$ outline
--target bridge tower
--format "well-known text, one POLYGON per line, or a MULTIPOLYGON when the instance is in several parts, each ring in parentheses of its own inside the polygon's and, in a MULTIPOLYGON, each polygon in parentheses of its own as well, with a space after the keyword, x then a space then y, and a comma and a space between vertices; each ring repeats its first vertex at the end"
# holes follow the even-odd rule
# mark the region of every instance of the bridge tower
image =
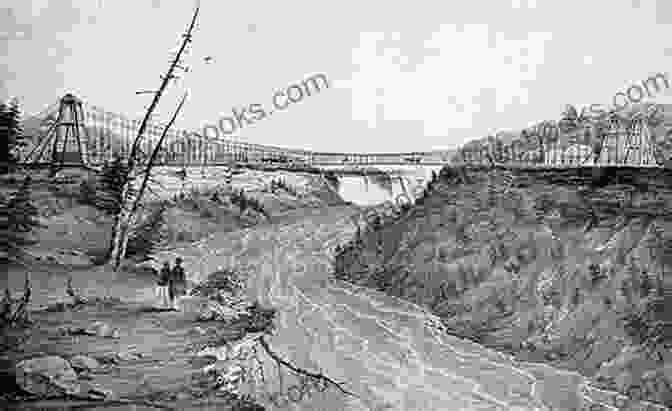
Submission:
POLYGON ((89 159, 86 142, 82 137, 88 135, 83 123, 84 117, 82 101, 73 95, 68 93, 59 100, 59 107, 55 118, 48 118, 46 124, 48 128, 44 134, 36 136, 33 145, 25 159, 25 163, 32 165, 49 165, 53 173, 67 165, 79 165, 88 169, 89 159))
POLYGON ((634 121, 628 129, 626 133, 624 145, 625 154, 624 163, 640 166, 650 166, 657 165, 654 153, 654 148, 653 137, 646 121, 640 118, 634 121))
POLYGON ((598 163, 602 165, 639 166, 654 166, 658 164, 655 158, 653 137, 645 119, 641 117, 631 119, 628 124, 624 124, 616 119, 610 120, 610 126, 603 141, 603 148, 598 163))

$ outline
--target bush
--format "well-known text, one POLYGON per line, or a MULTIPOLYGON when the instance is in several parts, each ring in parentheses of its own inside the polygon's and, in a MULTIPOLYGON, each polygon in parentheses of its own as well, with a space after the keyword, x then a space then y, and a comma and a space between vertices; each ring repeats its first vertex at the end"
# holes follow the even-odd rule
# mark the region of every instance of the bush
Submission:
POLYGON ((163 230, 165 226, 165 220, 164 216, 166 208, 164 204, 149 213, 140 224, 135 233, 128 241, 127 250, 127 256, 137 259, 144 260, 161 245, 165 242, 165 236, 163 230))
POLYGON ((271 191, 274 191, 273 192, 277 189, 281 189, 285 191, 289 194, 294 196, 298 196, 296 189, 288 185, 284 180, 285 179, 279 179, 275 180, 274 178, 271 183, 271 191))
POLYGON ((180 231, 176 233, 175 237, 175 241, 180 242, 188 242, 193 240, 191 233, 182 231, 180 231))
POLYGON ((86 255, 90 257, 92 264, 97 265, 101 265, 105 264, 108 260, 109 250, 107 249, 100 249, 96 250, 88 250, 86 251, 86 255))
POLYGON ((274 320, 277 314, 277 310, 273 308, 267 308, 263 307, 256 301, 247 309, 246 322, 246 331, 251 333, 258 332, 263 332, 271 334, 275 329, 274 320))
POLYGON ((223 270, 217 271, 209 275, 206 281, 198 285, 191 290, 191 295, 210 298, 218 296, 220 291, 224 291, 236 295, 243 291, 245 287, 245 282, 240 273, 227 268, 223 270))
MULTIPOLYGON (((113 161, 104 165, 100 179, 100 183, 96 190, 96 196, 95 201, 96 207, 109 215, 115 215, 119 214, 124 203, 123 192, 124 186, 128 172, 128 166, 119 155, 113 161)), ((128 195, 132 195, 135 190, 129 190, 128 195)))
POLYGON ((239 207, 241 214, 248 208, 265 215, 267 215, 266 211, 263 207, 259 201, 254 198, 248 198, 245 194, 241 188, 240 192, 234 192, 231 197, 231 202, 239 207))
POLYGON ((31 236, 35 228, 42 227, 38 219, 39 214, 37 209, 30 198, 31 192, 31 181, 30 177, 26 177, 20 189, 14 193, 7 199, 0 197, 0 259, 14 259, 18 257, 22 248, 34 244, 38 241, 31 236))
POLYGON ((672 323, 666 313, 665 307, 669 307, 672 302, 672 298, 666 296, 645 300, 644 304, 634 311, 627 314, 624 318, 624 328, 628 334, 637 344, 641 344, 651 352, 660 352, 661 349, 668 350, 672 347, 672 323))
POLYGON ((208 207, 204 208, 200 211, 200 216, 201 218, 205 218, 207 219, 215 217, 215 215, 208 207))
POLYGON ((83 205, 88 205, 96 207, 96 185, 94 180, 85 180, 80 183, 79 193, 77 197, 78 202, 83 205))

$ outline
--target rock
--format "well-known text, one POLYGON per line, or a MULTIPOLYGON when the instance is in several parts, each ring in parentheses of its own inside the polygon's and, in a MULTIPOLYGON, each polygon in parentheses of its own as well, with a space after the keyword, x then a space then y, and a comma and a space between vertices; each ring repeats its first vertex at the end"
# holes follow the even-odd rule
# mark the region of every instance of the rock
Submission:
POLYGON ((177 299, 176 304, 178 310, 184 314, 187 314, 194 317, 192 318, 198 320, 198 317, 206 306, 207 306, 208 300, 207 298, 199 296, 194 296, 191 295, 187 296, 183 296, 177 299))
POLYGON ((116 356, 119 361, 134 361, 142 358, 144 356, 140 353, 129 351, 121 351, 123 352, 116 353, 116 356))
POLYGON ((47 356, 22 361, 16 365, 16 382, 23 390, 31 394, 45 398, 60 397, 66 395, 72 395, 80 392, 81 388, 77 380, 77 375, 75 371, 65 359, 57 356, 47 356))
POLYGON ((192 329, 192 332, 198 335, 206 335, 207 333, 207 331, 202 328, 203 327, 197 326, 192 329))
POLYGON ((108 324, 101 322, 95 322, 83 331, 88 335, 94 335, 99 337, 110 338, 119 338, 119 331, 113 328, 108 324))
POLYGON ((647 398, 662 403, 669 403, 672 399, 672 379, 670 379, 670 371, 672 371, 672 365, 666 365, 655 370, 651 370, 645 373, 642 377, 643 384, 647 389, 647 398))
POLYGON ((71 394, 81 399, 94 400, 107 400, 112 399, 116 396, 113 391, 105 389, 87 381, 79 383, 79 392, 71 394))
POLYGON ((142 358, 143 354, 130 351, 123 351, 121 352, 111 352, 103 354, 97 357, 100 362, 108 364, 117 364, 121 362, 126 362, 135 361, 142 358))
POLYGON ((215 312, 211 310, 207 309, 207 307, 200 312, 197 317, 198 321, 209 321, 214 320, 215 316, 215 312))
POLYGON ((217 358, 214 356, 205 355, 203 356, 196 356, 189 359, 189 362, 191 366, 195 369, 202 369, 207 366, 217 362, 217 358))
POLYGON ((54 304, 49 306, 45 309, 45 311, 50 312, 64 312, 66 309, 67 304, 64 302, 58 302, 54 304))
POLYGON ((202 321, 208 321, 214 319, 222 321, 228 321, 237 319, 242 314, 246 312, 238 307, 235 307, 239 309, 232 308, 222 304, 213 301, 209 301, 207 305, 202 309, 197 318, 202 321))
POLYGON ((80 372, 85 371, 87 372, 96 370, 100 367, 100 363, 96 359, 83 355, 76 355, 70 359, 70 364, 75 371, 80 372))

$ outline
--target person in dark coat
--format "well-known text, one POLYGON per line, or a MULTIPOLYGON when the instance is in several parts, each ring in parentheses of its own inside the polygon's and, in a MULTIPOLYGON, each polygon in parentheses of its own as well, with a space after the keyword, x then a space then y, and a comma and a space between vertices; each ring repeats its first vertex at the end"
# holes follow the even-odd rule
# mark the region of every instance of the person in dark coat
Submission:
POLYGON ((172 307, 172 298, 170 298, 169 284, 171 275, 171 270, 169 262, 165 261, 160 271, 157 281, 157 288, 156 295, 157 293, 158 303, 160 308, 168 308, 172 307))
POLYGON ((175 265, 172 270, 170 282, 170 297, 174 308, 174 303, 176 298, 185 294, 186 288, 186 278, 184 268, 181 266, 182 260, 179 256, 175 261, 175 265))

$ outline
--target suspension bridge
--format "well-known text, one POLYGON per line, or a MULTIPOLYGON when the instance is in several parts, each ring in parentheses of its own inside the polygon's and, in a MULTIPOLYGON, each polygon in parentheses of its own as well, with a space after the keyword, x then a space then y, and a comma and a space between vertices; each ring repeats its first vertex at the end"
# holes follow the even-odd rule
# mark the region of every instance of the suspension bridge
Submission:
MULTIPOLYGON (((197 132, 173 128, 168 130, 156 161, 156 165, 185 167, 198 166, 202 167, 243 164, 300 165, 319 168, 336 167, 346 170, 378 166, 440 166, 449 163, 481 166, 496 165, 527 168, 662 167, 662 161, 656 153, 656 146, 646 121, 639 119, 626 124, 614 120, 601 136, 599 148, 581 142, 579 137, 572 143, 548 142, 533 149, 516 140, 507 144, 472 146, 466 145, 456 153, 445 151, 396 153, 344 153, 324 152, 269 146, 230 140, 210 139, 197 132)), ((39 125, 29 132, 29 142, 21 154, 22 163, 27 166, 72 167, 98 167, 118 156, 128 156, 141 121, 88 104, 71 94, 66 95, 31 119, 39 125)), ((141 141, 140 150, 146 157, 151 153, 165 129, 165 124, 150 121, 141 141)))
MULTIPOLYGON (((95 167, 113 159, 116 155, 127 156, 142 121, 131 119, 124 115, 108 111, 100 107, 87 104, 71 94, 67 94, 57 102, 32 118, 40 125, 32 133, 28 146, 24 148, 21 156, 23 164, 35 166, 56 166, 61 167, 84 166, 95 167)), ((343 153, 323 152, 277 147, 223 139, 209 139, 199 133, 170 127, 156 161, 156 165, 189 167, 194 166, 217 166, 238 163, 302 164, 315 167, 324 166, 421 165, 443 165, 450 159, 440 152, 384 153, 343 153)), ((165 129, 165 124, 149 121, 139 149, 146 155, 150 154, 165 129)))

